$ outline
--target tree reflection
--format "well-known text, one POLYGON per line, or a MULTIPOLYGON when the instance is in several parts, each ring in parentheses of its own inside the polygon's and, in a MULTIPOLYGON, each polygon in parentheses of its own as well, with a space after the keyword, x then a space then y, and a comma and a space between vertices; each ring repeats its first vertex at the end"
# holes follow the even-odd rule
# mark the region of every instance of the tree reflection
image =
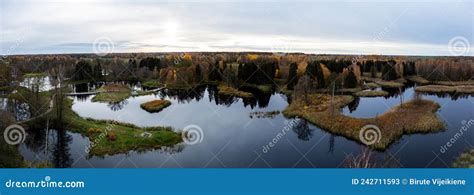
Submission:
POLYGON ((56 168, 62 168, 71 167, 72 163, 72 158, 71 158, 69 145, 72 140, 72 138, 70 135, 69 136, 65 130, 56 130, 56 138, 53 148, 53 155, 52 162, 56 168))
POLYGON ((108 106, 112 111, 118 111, 124 108, 128 103, 128 101, 126 100, 122 100, 124 101, 121 101, 117 103, 108 103, 107 107, 108 106))
POLYGON ((348 108, 350 112, 351 113, 356 110, 359 104, 360 100, 360 98, 358 97, 354 97, 354 100, 347 105, 348 108))
POLYGON ((293 132, 295 132, 297 135, 298 139, 305 141, 309 141, 311 138, 313 134, 314 129, 311 129, 309 126, 307 121, 302 119, 300 119, 298 123, 292 128, 293 132))

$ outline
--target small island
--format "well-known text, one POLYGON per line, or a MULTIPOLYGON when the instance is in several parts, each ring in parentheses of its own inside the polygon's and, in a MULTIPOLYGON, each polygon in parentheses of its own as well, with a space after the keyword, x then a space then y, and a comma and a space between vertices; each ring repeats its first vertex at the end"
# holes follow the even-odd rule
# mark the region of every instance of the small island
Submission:
POLYGON ((311 94, 306 98, 296 98, 282 113, 287 117, 299 117, 303 118, 325 130, 335 134, 342 135, 347 138, 363 143, 359 135, 364 126, 369 125, 376 125, 381 130, 380 140, 368 146, 377 150, 384 150, 392 143, 404 134, 423 133, 436 132, 444 129, 444 123, 437 117, 436 112, 440 107, 440 105, 430 100, 416 99, 407 102, 394 107, 384 114, 371 118, 357 118, 346 116, 340 112, 340 109, 353 101, 354 97, 346 95, 341 95, 332 97, 327 94, 319 94, 311 94))
POLYGON ((141 104, 140 107, 145 110, 151 113, 158 112, 159 112, 165 108, 171 105, 171 102, 167 100, 155 100, 151 101, 141 104))

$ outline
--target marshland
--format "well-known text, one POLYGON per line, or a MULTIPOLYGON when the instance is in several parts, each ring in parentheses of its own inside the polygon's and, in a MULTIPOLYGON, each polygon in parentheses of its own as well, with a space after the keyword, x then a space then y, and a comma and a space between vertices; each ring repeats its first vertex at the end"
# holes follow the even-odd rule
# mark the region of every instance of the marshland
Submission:
POLYGON ((472 167, 472 146, 467 140, 474 140, 474 134, 470 126, 474 114, 473 79, 474 59, 469 57, 383 56, 320 55, 293 53, 282 54, 253 52, 188 52, 184 53, 127 53, 98 56, 94 54, 34 55, 13 55, 2 59, 0 69, 0 109, 2 134, 10 125, 17 124, 25 129, 24 140, 16 146, 0 141, 1 167, 263 167, 353 167, 355 159, 370 157, 370 167, 472 167), (440 149, 463 129, 467 129, 447 150, 440 149), (364 134, 367 126, 372 127, 371 135, 364 134), (270 149, 262 150, 269 143, 275 144, 270 149))

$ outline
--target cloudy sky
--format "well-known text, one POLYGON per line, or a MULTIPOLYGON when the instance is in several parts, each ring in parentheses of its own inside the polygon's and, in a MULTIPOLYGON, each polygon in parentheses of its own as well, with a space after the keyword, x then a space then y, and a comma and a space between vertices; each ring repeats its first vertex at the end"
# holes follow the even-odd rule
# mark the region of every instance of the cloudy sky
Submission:
POLYGON ((136 1, 51 0, 45 1, 1 0, 0 18, 1 55, 52 53, 90 53, 102 49, 115 52, 205 51, 252 51, 354 54, 442 55, 474 55, 474 30, 474 0, 420 0, 416 1, 358 0, 331 1, 327 0, 305 1, 242 1, 204 0, 170 1, 136 1))

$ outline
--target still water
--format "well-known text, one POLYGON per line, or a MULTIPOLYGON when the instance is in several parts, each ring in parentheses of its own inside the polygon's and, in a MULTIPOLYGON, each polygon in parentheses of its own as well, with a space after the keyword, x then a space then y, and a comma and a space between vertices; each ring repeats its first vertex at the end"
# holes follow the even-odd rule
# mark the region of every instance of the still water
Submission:
MULTIPOLYGON (((48 160, 58 167, 344 167, 346 158, 350 155, 358 155, 366 147, 341 136, 333 135, 302 120, 291 126, 290 130, 282 137, 277 139, 275 146, 264 151, 263 147, 276 138, 292 121, 280 114, 270 118, 250 118, 252 112, 282 110, 288 105, 288 98, 281 94, 257 94, 257 99, 247 99, 217 96, 215 87, 202 87, 189 91, 179 91, 165 90, 153 95, 133 97, 117 104, 91 102, 92 96, 74 97, 73 110, 84 117, 122 121, 144 127, 149 126, 170 126, 176 129, 182 129, 189 125, 198 125, 203 131, 203 141, 194 145, 179 144, 173 147, 141 152, 131 151, 127 153, 101 157, 89 156, 84 150, 89 144, 88 138, 70 131, 42 130, 31 132, 26 141, 21 147, 21 152, 27 160, 36 161, 48 160), (140 108, 139 104, 155 99, 168 99, 173 104, 159 113, 148 113, 140 108)), ((446 124, 446 130, 438 133, 405 135, 383 152, 374 152, 376 166, 393 167, 445 167, 450 165, 457 156, 467 148, 474 148, 474 131, 470 129, 462 136, 444 153, 440 153, 440 147, 446 144, 462 126, 464 121, 474 119, 474 98, 470 96, 455 97, 451 96, 423 95, 423 99, 429 99, 437 102, 442 106, 437 114, 446 124)), ((409 87, 400 92, 391 92, 390 97, 359 98, 342 110, 344 114, 355 117, 368 118, 382 114, 402 101, 407 101, 413 98, 414 91, 413 87, 409 87)))

